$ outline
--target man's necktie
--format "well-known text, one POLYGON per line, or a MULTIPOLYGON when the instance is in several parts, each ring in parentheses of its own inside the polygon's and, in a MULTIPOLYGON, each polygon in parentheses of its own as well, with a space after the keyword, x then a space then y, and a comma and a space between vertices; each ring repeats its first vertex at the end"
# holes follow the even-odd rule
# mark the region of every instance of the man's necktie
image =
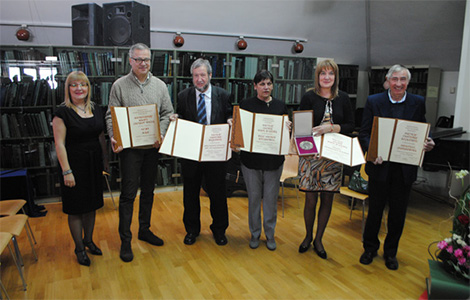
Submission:
POLYGON ((207 123, 205 102, 204 97, 205 96, 202 92, 200 95, 200 98, 198 102, 198 122, 201 124, 206 125, 207 123))

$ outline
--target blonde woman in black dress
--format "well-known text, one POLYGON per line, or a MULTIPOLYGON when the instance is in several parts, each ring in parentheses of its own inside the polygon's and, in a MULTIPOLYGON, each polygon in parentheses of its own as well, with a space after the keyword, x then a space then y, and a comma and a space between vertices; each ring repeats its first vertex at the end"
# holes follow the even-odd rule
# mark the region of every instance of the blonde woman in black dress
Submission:
POLYGON ((53 128, 56 150, 62 173, 61 180, 61 191, 64 213, 68 214, 68 223, 75 246, 75 252, 79 264, 89 266, 91 262, 85 251, 85 246, 93 255, 102 255, 101 251, 95 244, 92 239, 95 221, 96 210, 103 206, 103 195, 102 180, 103 162, 107 169, 107 160, 105 155, 104 124, 104 116, 101 107, 91 102, 90 82, 85 74, 79 71, 74 71, 68 75, 65 85, 65 100, 58 108, 53 119, 53 128))
MULTIPOLYGON (((299 248, 300 253, 306 252, 313 241, 313 249, 320 258, 327 259, 327 254, 322 244, 322 240, 331 212, 334 194, 338 192, 341 184, 342 164, 316 156, 301 157, 299 163, 300 184, 299 188, 306 193, 304 212, 304 218, 306 230, 306 236, 299 248), (316 208, 319 195, 321 202, 318 212, 316 235, 313 239, 313 229, 316 217, 316 208)), ((315 86, 302 97, 299 110, 314 110, 314 126, 311 132, 317 136, 333 132, 344 134, 352 132, 354 125, 353 111, 347 94, 338 90, 339 77, 337 64, 331 60, 324 60, 318 64, 315 73, 315 86)))

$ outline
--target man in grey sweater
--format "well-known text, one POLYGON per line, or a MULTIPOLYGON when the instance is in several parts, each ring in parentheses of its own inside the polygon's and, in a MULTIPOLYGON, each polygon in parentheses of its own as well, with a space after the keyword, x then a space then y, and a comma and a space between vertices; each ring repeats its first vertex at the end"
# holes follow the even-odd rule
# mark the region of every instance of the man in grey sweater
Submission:
MULTIPOLYGON (((119 232, 121 240, 120 257, 125 263, 133 260, 131 245, 132 234, 130 228, 132 220, 134 200, 140 186, 139 225, 138 238, 153 245, 162 246, 164 242, 150 231, 150 224, 153 201, 153 194, 159 156, 158 149, 161 145, 157 140, 153 146, 122 149, 122 146, 117 147, 113 134, 113 128, 110 108, 106 114, 106 124, 114 152, 119 154, 122 179, 121 184, 121 193, 119 201, 119 232)), ((161 136, 165 134, 169 124, 169 117, 174 111, 166 84, 161 80, 151 74, 150 69, 151 53, 149 48, 144 44, 138 43, 131 47, 129 53, 129 62, 132 68, 129 74, 116 80, 111 89, 109 101, 109 106, 125 107, 152 104, 157 104, 160 122, 161 136)))

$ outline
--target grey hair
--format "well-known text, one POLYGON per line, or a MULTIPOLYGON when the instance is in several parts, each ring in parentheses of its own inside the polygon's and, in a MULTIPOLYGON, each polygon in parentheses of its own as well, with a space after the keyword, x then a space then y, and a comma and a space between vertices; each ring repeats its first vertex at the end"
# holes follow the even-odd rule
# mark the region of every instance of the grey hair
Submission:
POLYGON ((142 43, 138 43, 133 45, 132 45, 129 51, 129 56, 132 57, 133 57, 134 51, 137 50, 149 50, 150 53, 150 48, 146 45, 142 43))
POLYGON ((407 74, 408 82, 409 82, 411 78, 411 74, 409 70, 405 66, 398 64, 394 65, 393 65, 389 70, 386 75, 387 80, 388 80, 392 77, 393 73, 400 72, 404 70, 405 70, 407 74))
POLYGON ((201 67, 201 66, 205 66, 208 73, 208 74, 212 74, 212 68, 210 63, 208 60, 201 58, 199 58, 192 63, 190 71, 192 75, 194 69, 201 67))

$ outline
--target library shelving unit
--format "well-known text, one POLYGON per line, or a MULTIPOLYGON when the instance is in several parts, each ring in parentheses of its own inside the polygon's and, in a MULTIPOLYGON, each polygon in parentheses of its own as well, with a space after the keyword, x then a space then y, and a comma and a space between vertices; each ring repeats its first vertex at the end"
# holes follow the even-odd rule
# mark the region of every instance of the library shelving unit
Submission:
MULTIPOLYGON (((106 108, 109 102, 109 93, 113 82, 130 71, 128 47, 82 46, 30 46, 2 45, 0 49, 1 69, 1 79, 0 108, 2 128, 0 132, 0 142, 2 153, 1 170, 18 169, 27 169, 34 186, 35 197, 49 197, 59 195, 59 178, 60 172, 56 156, 51 124, 56 107, 63 102, 66 75, 71 71, 82 70, 89 78, 94 102, 106 108)), ((210 61, 213 71, 211 83, 228 90, 231 94, 233 104, 237 104, 243 99, 254 95, 252 81, 256 72, 261 69, 272 71, 275 81, 273 96, 285 101, 291 110, 295 110, 307 88, 313 86, 316 57, 261 55, 257 54, 151 49, 151 73, 166 82, 174 107, 177 105, 177 93, 192 84, 190 67, 195 58, 204 57, 210 61)), ((158 166, 157 185, 175 185, 179 183, 180 166, 177 159, 172 157, 163 157, 158 166)), ((117 157, 108 146, 109 151, 112 189, 119 189, 120 183, 119 162, 117 157)))
POLYGON ((351 65, 339 64, 339 79, 340 77, 339 86, 339 90, 346 92, 349 96, 352 106, 355 111, 356 108, 357 97, 358 79, 358 73, 359 65, 351 65))
MULTIPOLYGON (((410 70, 411 78, 407 90, 407 92, 425 97, 426 101, 426 120, 433 126, 436 124, 439 99, 439 93, 441 73, 441 68, 433 67, 426 65, 405 65, 410 70)), ((384 91, 383 85, 387 71, 392 66, 375 66, 371 68, 369 79, 369 93, 372 94, 379 93, 384 91)))

